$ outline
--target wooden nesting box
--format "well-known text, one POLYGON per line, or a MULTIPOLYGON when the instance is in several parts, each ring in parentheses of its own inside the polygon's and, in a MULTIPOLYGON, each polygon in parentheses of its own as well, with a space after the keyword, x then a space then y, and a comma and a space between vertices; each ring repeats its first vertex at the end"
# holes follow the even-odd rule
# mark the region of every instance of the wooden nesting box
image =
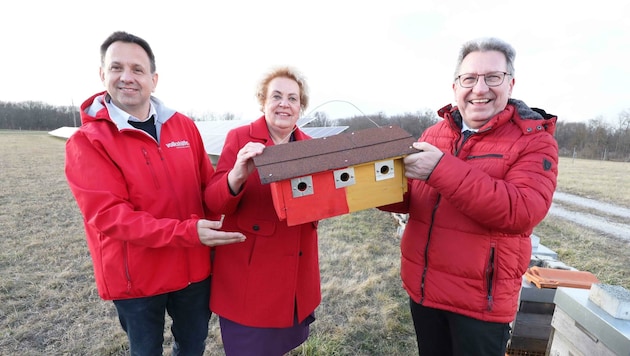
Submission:
POLYGON ((409 133, 396 126, 389 126, 367 129, 320 138, 267 147, 262 154, 254 158, 261 182, 270 185, 275 209, 279 218, 291 226, 401 201, 407 189, 407 185, 402 158, 407 154, 419 152, 411 146, 415 140, 409 133))

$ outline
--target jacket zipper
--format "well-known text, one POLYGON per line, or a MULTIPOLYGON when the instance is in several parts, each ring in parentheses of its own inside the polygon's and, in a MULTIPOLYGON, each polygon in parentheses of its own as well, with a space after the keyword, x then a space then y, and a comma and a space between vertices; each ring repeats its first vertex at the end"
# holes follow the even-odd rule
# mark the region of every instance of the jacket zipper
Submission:
MULTIPOLYGON (((172 197, 176 197, 172 203, 179 209, 180 216, 185 216, 189 215, 183 210, 183 204, 179 204, 180 196, 176 194, 177 190, 173 187, 173 177, 172 173, 169 168, 169 166, 166 162, 166 158, 163 150, 162 149, 161 145, 157 144, 157 152, 159 156, 160 162, 162 168, 165 172, 167 184, 170 189, 169 195, 172 197)), ((190 265, 187 265, 187 273, 189 277, 189 281, 188 284, 191 284, 190 277, 191 273, 190 269, 190 265)), ((187 254, 188 256, 188 252, 184 252, 187 254)))
POLYGON ((441 199, 441 195, 438 195, 437 199, 432 211, 431 223, 429 227, 427 242, 424 252, 424 257, 425 261, 422 276, 421 278, 420 291, 421 296, 419 304, 422 304, 425 297, 425 288, 424 290, 425 284, 426 276, 428 269, 428 258, 429 258, 428 254, 430 242, 432 235, 432 230, 436 212, 439 205, 441 199))
MULTIPOLYGON (((421 278, 420 291, 420 295, 421 295, 419 304, 423 303, 425 296, 425 284, 426 276, 428 269, 428 253, 435 216, 439 203, 441 199, 441 195, 438 195, 436 202, 433 208, 431 219, 431 223, 429 227, 427 243, 425 247, 424 254, 424 260, 425 258, 424 266, 421 278)), ((457 154, 461 149, 466 141, 470 136, 467 137, 460 133, 462 140, 459 146, 456 146, 454 150, 454 156, 457 156, 457 154)))

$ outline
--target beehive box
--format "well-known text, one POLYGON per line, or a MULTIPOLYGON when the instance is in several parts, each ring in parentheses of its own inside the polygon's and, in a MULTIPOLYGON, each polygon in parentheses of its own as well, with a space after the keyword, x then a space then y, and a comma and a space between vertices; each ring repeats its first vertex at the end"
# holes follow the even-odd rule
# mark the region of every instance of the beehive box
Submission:
POLYGON ((548 354, 552 356, 577 355, 618 355, 630 356, 630 321, 615 318, 599 307, 589 299, 590 290, 579 288, 558 287, 554 299, 556 307, 552 321, 553 330, 548 354))
POLYGON ((254 158, 261 182, 265 184, 271 184, 272 197, 277 215, 290 226, 402 201, 407 186, 402 159, 408 154, 419 152, 411 146, 416 139, 397 125, 367 129, 320 138, 267 147, 262 154, 254 158))
POLYGON ((556 289, 544 288, 539 288, 524 277, 523 276, 521 290, 519 298, 517 315, 511 325, 512 329, 512 334, 508 345, 507 354, 511 356, 519 356, 523 355, 534 356, 545 356, 548 345, 551 332, 551 322, 555 306, 553 302, 554 296, 556 289))

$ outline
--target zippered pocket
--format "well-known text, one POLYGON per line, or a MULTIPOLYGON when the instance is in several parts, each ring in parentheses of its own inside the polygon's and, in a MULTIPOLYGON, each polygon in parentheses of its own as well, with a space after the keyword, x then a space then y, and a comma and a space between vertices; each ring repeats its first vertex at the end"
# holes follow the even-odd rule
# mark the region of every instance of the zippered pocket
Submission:
POLYGON ((492 243, 490 249, 485 273, 486 283, 486 290, 487 310, 491 311, 493 307, 493 291, 495 272, 495 255, 496 247, 494 243, 492 243))
POLYGON ((157 178, 154 165, 153 165, 148 152, 145 148, 142 148, 143 157, 151 175, 155 187, 158 189, 160 188, 159 180, 157 178))

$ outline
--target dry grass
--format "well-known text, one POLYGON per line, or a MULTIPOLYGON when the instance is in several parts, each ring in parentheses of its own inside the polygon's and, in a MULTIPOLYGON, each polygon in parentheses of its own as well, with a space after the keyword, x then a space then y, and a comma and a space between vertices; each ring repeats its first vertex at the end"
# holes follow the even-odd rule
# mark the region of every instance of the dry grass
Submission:
MULTIPOLYGON (((572 267, 595 274, 602 283, 615 284, 630 289, 630 236, 625 240, 618 239, 595 231, 583 228, 575 224, 549 215, 542 223, 537 226, 535 233, 541 237, 541 243, 556 252, 559 260, 572 267)), ((572 159, 568 158, 561 158, 559 165, 558 190, 630 208, 630 163, 572 159)), ((615 218, 610 218, 611 221, 622 222, 615 218)))
MULTIPOLYGON (((63 170, 64 141, 40 132, 14 132, 0 131, 0 203, 2 207, 0 211, 0 271, 0 354, 39 355, 126 355, 126 337, 120 329, 113 304, 99 299, 95 289, 91 262, 86 246, 80 214, 65 181, 63 170)), ((405 293, 402 289, 399 274, 399 239, 396 233, 396 221, 388 214, 372 209, 321 221, 320 242, 323 301, 318 310, 309 340, 291 355, 409 355, 417 352, 405 293)), ((600 279, 630 287, 627 267, 630 260, 628 245, 549 217, 536 230, 542 243, 559 253, 561 260, 580 269, 593 271, 600 279)), ((574 162, 561 161, 560 187, 565 191, 597 198, 630 206, 628 184, 620 177, 628 174, 628 164, 610 167, 607 162, 578 161, 574 162)), ((222 355, 217 319, 213 315, 206 355, 222 355)), ((165 331, 165 353, 169 353, 170 335, 165 331)))
POLYGON ((564 158, 560 158, 559 169, 558 186, 561 191, 607 202, 628 207, 630 207, 630 164, 627 162, 617 162, 564 158))

